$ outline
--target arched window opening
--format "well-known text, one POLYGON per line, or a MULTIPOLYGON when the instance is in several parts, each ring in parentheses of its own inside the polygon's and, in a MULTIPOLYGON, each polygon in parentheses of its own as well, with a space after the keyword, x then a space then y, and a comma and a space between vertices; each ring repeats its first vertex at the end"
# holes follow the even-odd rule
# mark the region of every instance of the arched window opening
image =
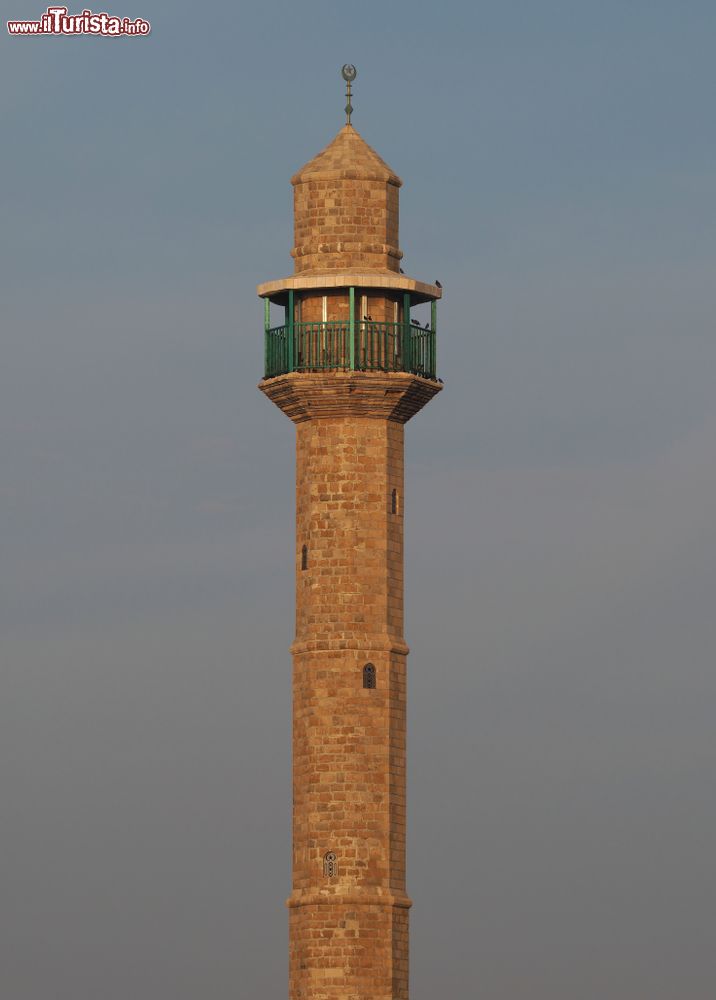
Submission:
POLYGON ((308 547, 305 545, 303 545, 301 555, 301 571, 307 570, 308 566, 308 547))
POLYGON ((363 669, 363 687, 366 689, 376 689, 376 669, 374 665, 368 662, 363 669))
POLYGON ((337 858, 334 852, 330 851, 325 854, 323 859, 324 875, 325 877, 330 878, 336 877, 338 873, 337 862, 337 858))

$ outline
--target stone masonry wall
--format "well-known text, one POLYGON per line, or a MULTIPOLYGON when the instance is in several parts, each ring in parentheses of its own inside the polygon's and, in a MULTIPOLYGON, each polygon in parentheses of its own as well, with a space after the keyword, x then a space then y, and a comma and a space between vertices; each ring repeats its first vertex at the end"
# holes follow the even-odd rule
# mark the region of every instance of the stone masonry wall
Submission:
POLYGON ((391 183, 377 179, 329 178, 303 181, 295 185, 294 206, 294 247, 291 252, 295 263, 295 272, 353 269, 398 271, 402 253, 398 247, 399 205, 399 189, 391 183))
POLYGON ((294 651, 294 771, 293 890, 291 898, 291 997, 295 1000, 394 1000, 407 998, 407 899, 405 895, 405 785, 406 653, 403 637, 403 425, 391 420, 341 415, 297 424, 297 613, 294 651), (363 667, 370 662, 376 669, 376 688, 363 687, 363 667), (336 855, 336 873, 327 877, 323 866, 328 852, 336 855))
MULTIPOLYGON (((355 319, 358 323, 363 320, 364 315, 369 315, 374 322, 402 322, 402 295, 398 293, 379 293, 374 290, 357 287, 355 293, 356 312, 355 319)), ((296 321, 309 322, 321 322, 323 318, 323 296, 310 291, 296 294, 296 321)), ((331 321, 349 322, 349 298, 345 289, 338 292, 326 292, 326 312, 331 321)))

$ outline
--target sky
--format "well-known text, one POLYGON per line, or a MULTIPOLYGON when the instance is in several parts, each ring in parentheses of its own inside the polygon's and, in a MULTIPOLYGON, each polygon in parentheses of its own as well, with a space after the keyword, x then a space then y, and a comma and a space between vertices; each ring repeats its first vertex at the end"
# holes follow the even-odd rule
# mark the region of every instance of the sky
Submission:
MULTIPOLYGON (((445 285, 438 316, 438 367, 446 389, 406 427, 406 637, 409 643, 409 862, 412 1000, 711 1000, 716 992, 715 738, 716 452, 714 4, 705 2, 529 2, 189 3, 113 0, 108 13, 150 20, 147 38, 10 38, 3 27, 0 56, 0 840, 0 995, 11 1000, 221 1000, 286 996, 290 862, 290 645, 293 628, 293 427, 255 388, 262 374, 262 311, 255 284, 292 273, 292 174, 331 140, 343 123, 342 63, 356 64, 353 125, 400 175, 402 267, 412 277, 445 285)), ((40 17, 40 4, 6 0, 2 19, 40 17)))

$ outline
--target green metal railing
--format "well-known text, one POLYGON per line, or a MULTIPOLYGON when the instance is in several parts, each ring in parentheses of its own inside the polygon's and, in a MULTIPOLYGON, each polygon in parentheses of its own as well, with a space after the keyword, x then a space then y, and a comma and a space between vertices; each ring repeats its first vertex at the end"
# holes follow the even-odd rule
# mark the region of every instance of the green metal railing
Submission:
POLYGON ((307 372, 326 370, 400 371, 410 372, 432 379, 436 379, 436 354, 434 321, 432 328, 424 328, 414 323, 406 323, 330 321, 326 322, 295 323, 265 329, 265 377, 269 378, 292 371, 307 372))

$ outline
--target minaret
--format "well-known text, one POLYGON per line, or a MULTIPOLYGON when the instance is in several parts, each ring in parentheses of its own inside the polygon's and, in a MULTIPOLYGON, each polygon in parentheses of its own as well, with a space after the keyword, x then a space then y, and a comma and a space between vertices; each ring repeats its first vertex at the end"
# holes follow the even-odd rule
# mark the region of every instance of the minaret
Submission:
POLYGON ((405 881, 406 809, 406 667, 408 650, 403 634, 404 424, 441 389, 435 370, 436 305, 441 289, 401 274, 398 238, 398 199, 401 180, 350 125, 350 85, 356 69, 343 67, 348 88, 347 123, 328 146, 294 176, 294 275, 258 286, 265 305, 265 376, 258 387, 296 424, 296 631, 293 654, 293 873, 290 899, 290 998, 296 1000, 408 1000, 408 899, 405 881), (431 322, 423 328, 411 320, 411 306, 431 302, 431 322), (279 325, 270 325, 271 303, 286 310, 279 325))

